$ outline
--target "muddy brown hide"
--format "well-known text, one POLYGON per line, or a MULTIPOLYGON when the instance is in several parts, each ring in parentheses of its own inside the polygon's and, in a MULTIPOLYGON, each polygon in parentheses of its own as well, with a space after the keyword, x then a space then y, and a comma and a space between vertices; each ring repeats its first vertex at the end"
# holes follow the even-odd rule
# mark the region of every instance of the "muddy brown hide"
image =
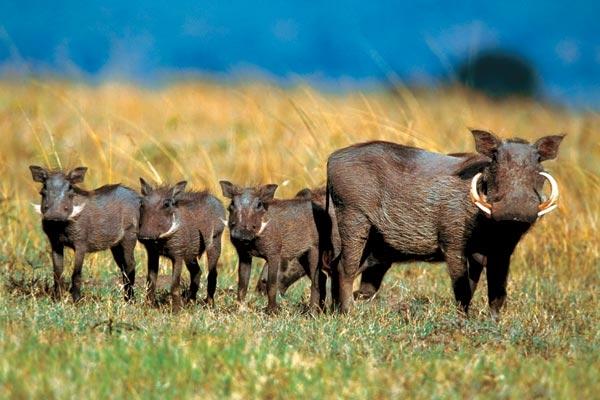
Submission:
POLYGON ((223 195, 231 200, 229 207, 229 226, 232 243, 236 249, 239 259, 238 301, 244 302, 250 278, 252 257, 262 258, 269 264, 267 279, 268 312, 277 310, 276 300, 278 276, 280 269, 291 261, 296 260, 311 280, 310 308, 322 308, 325 297, 325 277, 321 269, 321 261, 324 250, 330 248, 330 234, 323 238, 316 221, 323 220, 324 209, 317 206, 309 199, 302 198, 279 200, 273 198, 277 185, 266 185, 255 187, 241 187, 226 181, 220 181, 223 195))
POLYGON ((142 197, 142 202, 140 218, 139 239, 146 249, 148 257, 147 298, 150 303, 155 303, 156 282, 160 255, 167 258, 172 262, 171 297, 173 310, 177 310, 182 306, 181 289, 181 279, 182 267, 184 262, 190 274, 189 300, 196 300, 201 274, 198 258, 206 251, 207 267, 207 296, 204 302, 213 307, 217 280, 217 265, 221 250, 221 239, 224 228, 225 211, 221 202, 207 191, 185 191, 186 182, 182 181, 172 186, 154 187, 140 177, 142 197))
MULTIPOLYGON (((354 294, 354 299, 369 299, 373 297, 379 289, 386 271, 390 268, 391 264, 383 265, 371 257, 366 260, 367 265, 361 275, 361 281, 360 288, 354 294)), ((289 287, 303 277, 307 276, 305 269, 300 264, 297 260, 290 260, 289 262, 282 265, 278 275, 278 287, 281 294, 285 294, 289 287)), ((328 214, 323 214, 329 219, 326 221, 319 221, 317 225, 331 231, 332 251, 328 254, 324 254, 324 258, 325 264, 329 264, 332 260, 339 252, 340 246, 340 242, 334 208, 329 206, 328 214)), ((321 187, 313 189, 305 188, 299 191, 295 196, 295 198, 309 199, 322 209, 326 209, 326 187, 321 187)), ((259 280, 256 286, 257 293, 266 294, 267 281, 268 275, 268 263, 265 263, 261 272, 259 280)))
POLYGON ((81 294, 82 270, 85 254, 110 249, 123 277, 124 294, 125 300, 132 300, 134 295, 135 271, 134 249, 137 242, 137 235, 139 216, 140 197, 135 191, 119 184, 104 186, 91 191, 82 190, 76 185, 83 182, 87 167, 78 167, 69 172, 61 171, 53 171, 37 166, 30 166, 33 180, 42 184, 40 206, 35 206, 42 216, 42 227, 50 243, 54 273, 54 297, 59 299, 62 289, 62 276, 64 264, 64 247, 74 249, 74 265, 70 291, 74 301, 80 300, 81 294))
POLYGON ((506 298, 506 286, 511 256, 517 243, 537 219, 544 204, 542 166, 540 162, 555 158, 563 135, 542 137, 532 145, 521 139, 502 140, 489 132, 473 130, 477 153, 476 155, 465 154, 445 155, 393 143, 380 141, 357 144, 334 152, 328 159, 327 170, 328 189, 335 208, 341 243, 341 251, 332 268, 337 294, 336 302, 342 312, 347 312, 352 305, 352 280, 364 267, 364 261, 371 256, 386 263, 418 260, 446 262, 456 300, 466 313, 483 268, 485 267, 488 284, 488 299, 492 314, 496 317, 506 298), (470 196, 470 187, 473 182, 477 185, 476 190, 487 202, 489 214, 476 207, 470 196))

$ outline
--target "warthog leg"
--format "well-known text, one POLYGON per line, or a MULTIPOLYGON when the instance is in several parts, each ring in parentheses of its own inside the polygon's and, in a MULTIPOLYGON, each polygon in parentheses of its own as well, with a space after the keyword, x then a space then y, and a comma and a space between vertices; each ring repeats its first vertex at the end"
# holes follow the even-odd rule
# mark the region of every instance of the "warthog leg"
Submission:
POLYGON ((358 273, 364 257, 364 251, 371 227, 370 224, 365 216, 356 212, 343 210, 338 217, 338 223, 341 242, 341 252, 339 264, 337 266, 339 289, 339 295, 340 311, 344 313, 348 312, 352 306, 353 298, 353 282, 358 273))
POLYGON ((54 283, 53 296, 55 300, 60 299, 62 291, 62 277, 64 265, 64 247, 61 245, 52 246, 52 256, 54 279, 54 283))
POLYGON ((188 297, 188 300, 195 301, 197 296, 197 292, 199 287, 199 283, 201 275, 201 271, 200 267, 196 258, 186 261, 186 266, 190 274, 190 285, 188 297))
POLYGON ((245 299, 249 283, 251 272, 251 268, 252 258, 249 254, 238 251, 239 258, 238 273, 238 301, 242 303, 245 299))
POLYGON ((207 282, 207 294, 206 303, 211 306, 214 306, 214 297, 216 289, 218 272, 217 267, 217 263, 220 256, 221 248, 221 233, 214 237, 211 244, 207 249, 207 267, 208 271, 207 282))
POLYGON ((466 258, 461 250, 448 250, 446 254, 446 260, 449 274, 452 282, 455 298, 461 310, 466 314, 468 313, 468 309, 472 298, 472 294, 471 285, 469 279, 469 272, 467 266, 467 262, 466 258))
POLYGON ((147 295, 146 293, 147 300, 150 304, 155 305, 156 303, 156 299, 155 295, 156 289, 156 284, 159 266, 159 256, 158 252, 154 249, 149 248, 147 252, 148 258, 147 263, 147 295))
POLYGON ((496 254, 494 255, 490 255, 487 261, 486 273, 488 286, 488 300, 491 314, 496 320, 499 316, 500 310, 504 304, 506 297, 506 287, 510 261, 510 254, 496 254))
POLYGON ((74 264, 72 276, 71 291, 72 298, 75 303, 81 298, 81 281, 82 269, 85 256, 85 250, 76 248, 75 251, 74 264))
POLYGON ((111 250, 113 257, 121 272, 124 291, 124 297, 126 301, 132 301, 134 296, 133 289, 135 281, 135 262, 133 252, 136 243, 130 240, 124 241, 112 247, 111 250))
POLYGON ((277 253, 268 257, 267 260, 269 266, 268 270, 267 291, 268 301, 267 312, 272 313, 277 311, 277 304, 276 299, 278 288, 278 278, 278 273, 281 263, 281 258, 277 253))
POLYGON ((385 275, 392 265, 390 262, 382 262, 376 261, 370 258, 366 259, 367 264, 361 276, 360 288, 354 294, 354 299, 359 300, 372 298, 377 293, 381 286, 382 281, 385 275))

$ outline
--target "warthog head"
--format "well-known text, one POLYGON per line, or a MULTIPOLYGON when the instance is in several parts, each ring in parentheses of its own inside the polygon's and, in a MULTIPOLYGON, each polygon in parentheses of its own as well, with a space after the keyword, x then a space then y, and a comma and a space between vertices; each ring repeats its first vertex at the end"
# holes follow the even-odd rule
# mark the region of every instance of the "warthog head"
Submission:
POLYGON ((70 220, 74 220, 81 212, 85 206, 85 202, 80 204, 75 204, 76 184, 83 182, 87 168, 83 167, 76 168, 67 173, 60 171, 51 171, 39 166, 29 166, 34 182, 39 182, 43 184, 40 194, 42 198, 39 205, 33 204, 34 208, 41 214, 43 219, 47 221, 65 222, 70 220))
POLYGON ((171 236, 178 231, 182 223, 178 208, 179 202, 184 192, 187 182, 183 181, 171 186, 155 188, 150 185, 142 178, 140 178, 142 199, 140 211, 139 239, 144 240, 152 240, 165 239, 171 236))
POLYGON ((557 182, 550 174, 544 171, 541 162, 555 158, 564 135, 544 136, 532 144, 522 139, 514 139, 502 140, 491 133, 479 130, 473 130, 477 152, 486 157, 474 162, 479 164, 480 172, 474 175, 471 182, 471 198, 475 205, 489 217, 496 221, 511 221, 527 223, 533 223, 539 217, 555 209, 559 194, 557 182), (551 188, 551 193, 547 200, 543 192, 544 181, 549 181, 551 188))
POLYGON ((229 214, 228 224, 231 234, 232 239, 244 242, 250 242, 262 234, 269 222, 266 218, 268 206, 268 202, 273 199, 277 185, 273 184, 269 184, 252 188, 250 187, 242 188, 227 181, 220 181, 223 195, 231 200, 228 210, 229 214))

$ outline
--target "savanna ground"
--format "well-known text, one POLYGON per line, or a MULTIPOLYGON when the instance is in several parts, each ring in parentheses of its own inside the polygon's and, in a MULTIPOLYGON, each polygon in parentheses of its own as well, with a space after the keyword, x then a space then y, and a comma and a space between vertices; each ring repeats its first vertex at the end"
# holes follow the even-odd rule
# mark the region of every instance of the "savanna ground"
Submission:
MULTIPOLYGON (((222 398, 404 398, 594 398, 600 393, 599 274, 600 116, 594 113, 573 112, 524 100, 495 103, 462 90, 327 95, 306 87, 283 89, 260 84, 232 86, 191 82, 155 90, 108 84, 95 87, 54 81, 0 84, 0 221, 3 237, 0 246, 0 398, 222 398), (30 179, 29 163, 66 168, 82 165, 90 167, 84 187, 91 188, 110 182, 121 182, 138 189, 138 176, 165 182, 187 179, 197 188, 207 187, 220 196, 217 181, 224 178, 246 184, 273 182, 281 185, 276 196, 289 197, 302 187, 324 184, 326 158, 332 150, 361 140, 385 139, 445 152, 471 151, 474 147, 467 127, 487 128, 505 137, 520 136, 530 139, 555 132, 568 132, 558 159, 545 165, 561 183, 560 210, 543 218, 519 245, 511 267, 508 305, 498 325, 488 318, 485 278, 480 283, 468 321, 457 317, 444 265, 416 264, 397 266, 389 274, 377 299, 357 304, 350 316, 302 314, 309 291, 305 280, 288 291, 281 314, 271 317, 264 314, 265 299, 253 293, 245 310, 235 304, 236 254, 226 238, 220 263, 216 310, 192 306, 177 314, 144 305, 145 255, 140 245, 136 251, 138 266, 135 304, 123 304, 116 266, 107 252, 87 257, 84 267, 84 301, 74 306, 66 296, 63 302, 52 302, 47 293, 52 277, 47 241, 29 202, 38 201, 38 186, 30 179)), ((170 265, 162 263, 161 275, 170 275, 170 265)), ((255 261, 254 283, 262 262, 255 261)), ((168 277, 163 278, 163 298, 168 286, 168 277)))

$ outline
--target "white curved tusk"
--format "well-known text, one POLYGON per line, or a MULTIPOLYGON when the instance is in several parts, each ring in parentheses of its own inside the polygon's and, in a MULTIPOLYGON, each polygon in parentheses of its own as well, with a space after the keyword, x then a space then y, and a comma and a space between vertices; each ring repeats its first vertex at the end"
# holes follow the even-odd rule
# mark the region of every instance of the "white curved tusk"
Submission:
POLYGON ((491 215, 491 209, 487 207, 481 203, 479 202, 475 202, 474 204, 481 210, 488 215, 492 216, 491 215))
POLYGON ((550 197, 547 202, 548 203, 554 203, 558 200, 559 196, 559 192, 558 185, 557 181, 548 173, 544 172, 539 172, 540 175, 544 177, 550 182, 551 188, 551 192, 550 197))
POLYGON ((41 205, 40 204, 30 203, 34 209, 38 214, 42 214, 41 207, 41 205))
POLYGON ((72 211, 68 218, 68 220, 72 220, 76 218, 83 210, 85 207, 86 203, 82 203, 84 204, 74 206, 72 211))
POLYGON ((168 231, 160 235, 159 238, 166 238, 172 235, 179 229, 181 224, 179 218, 174 214, 173 213, 173 218, 171 226, 168 231))
POLYGON ((262 221, 261 224, 261 226, 257 234, 257 236, 260 236, 266 227, 269 223, 271 221, 262 221))
POLYGON ((557 204, 554 204, 538 212, 538 217, 540 217, 555 210, 558 206, 557 204))
POLYGON ((491 216, 491 205, 484 199, 482 199, 478 192, 477 187, 478 182, 482 175, 482 172, 476 174, 473 178, 471 182, 470 194, 473 202, 476 206, 486 214, 491 216))
POLYGON ((220 220, 223 224, 224 226, 228 226, 228 220, 220 218, 220 220))
POLYGON ((557 207, 557 203, 559 196, 558 182, 548 173, 544 172, 539 172, 539 174, 548 180, 551 186, 551 192, 550 196, 548 200, 539 205, 538 218, 556 209, 557 207))

